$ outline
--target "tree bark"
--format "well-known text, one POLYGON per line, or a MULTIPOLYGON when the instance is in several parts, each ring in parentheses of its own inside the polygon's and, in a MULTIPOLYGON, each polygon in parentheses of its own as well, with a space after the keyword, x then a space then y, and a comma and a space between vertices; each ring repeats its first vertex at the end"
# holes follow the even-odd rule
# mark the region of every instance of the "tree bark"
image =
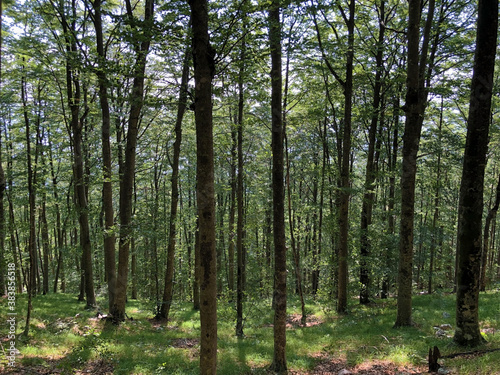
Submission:
POLYGON ((34 295, 34 291, 36 282, 35 272, 36 264, 36 219, 35 214, 36 210, 35 183, 34 184, 35 175, 33 171, 31 149, 30 122, 28 116, 27 98, 25 77, 23 75, 21 79, 21 92, 26 133, 27 172, 28 186, 29 212, 29 232, 28 249, 30 264, 28 270, 28 276, 26 279, 28 299, 27 307, 26 322, 25 328, 23 332, 23 337, 28 337, 30 326, 32 308, 32 299, 34 295))
POLYGON ((456 321, 457 325, 454 337, 456 343, 463 346, 475 346, 484 342, 479 329, 478 311, 479 307, 479 281, 481 261, 481 229, 483 206, 484 175, 488 146, 493 80, 497 42, 498 18, 498 0, 479 0, 477 25, 476 44, 467 129, 467 134, 460 191, 457 251, 458 262, 457 281, 456 321))
POLYGON ((375 192, 376 171, 375 158, 375 151, 377 128, 379 121, 382 83, 384 42, 385 26, 385 1, 382 1, 379 6, 379 32, 376 46, 377 50, 376 57, 376 68, 371 121, 368 137, 369 141, 365 178, 364 193, 362 205, 361 220, 361 230, 360 253, 361 257, 360 276, 361 291, 360 289, 360 304, 368 304, 370 301, 370 287, 371 281, 370 272, 370 246, 369 229, 372 222, 372 216, 375 192))
POLYGON ((245 285, 245 266, 244 227, 244 171, 243 148, 243 127, 244 93, 243 86, 244 82, 246 43, 245 39, 246 27, 246 19, 244 19, 244 27, 240 55, 240 67, 238 81, 238 94, 239 92, 238 105, 237 132, 237 162, 238 166, 237 175, 237 188, 236 192, 237 210, 237 240, 236 244, 237 260, 237 306, 236 336, 240 337, 244 337, 243 326, 243 305, 245 285))
POLYGON ((338 280, 338 296, 337 313, 346 313, 348 301, 348 260, 349 226, 350 174, 351 133, 352 123, 352 104, 353 82, 354 38, 354 28, 355 0, 349 0, 349 16, 344 18, 348 28, 348 45, 346 65, 346 73, 344 89, 344 120, 342 153, 340 202, 339 219, 339 233, 340 231, 338 261, 339 265, 338 280))
POLYGON ((105 277, 107 281, 108 289, 108 307, 110 310, 114 303, 116 283, 115 239, 113 199, 112 180, 112 161, 110 139, 110 129, 111 125, 108 95, 108 82, 105 63, 106 61, 106 55, 104 43, 102 23, 101 0, 94 0, 92 4, 94 11, 94 15, 93 19, 96 35, 96 46, 99 57, 99 67, 96 71, 99 84, 99 95, 102 121, 101 136, 103 167, 103 176, 102 201, 105 219, 104 222, 104 239, 105 277))
POLYGON ((269 11, 269 35, 271 58, 271 94, 272 128, 272 158, 273 162, 272 171, 273 206, 273 227, 275 254, 274 277, 274 293, 273 297, 274 307, 274 351, 273 360, 270 369, 276 373, 287 373, 286 350, 286 308, 287 304, 286 285, 287 272, 286 267, 286 245, 284 211, 284 168, 282 106, 281 37, 280 0, 271 0, 269 11))
POLYGON ((395 326, 412 326, 412 302, 411 298, 412 290, 413 249, 414 223, 415 181, 416 177, 417 159, 422 124, 419 117, 423 115, 422 93, 420 84, 419 53, 421 7, 421 0, 409 0, 409 15, 407 35, 408 42, 407 71, 407 79, 406 84, 407 88, 405 108, 406 115, 405 128, 403 139, 403 161, 401 181, 401 213, 399 251, 397 315, 395 326))
POLYGON ((430 251, 429 271, 428 284, 428 294, 431 294, 433 290, 433 277, 435 258, 436 250, 439 242, 438 237, 440 237, 441 230, 438 224, 439 223, 441 186, 441 161, 442 155, 441 142, 442 136, 443 114, 443 98, 441 98, 441 105, 440 118, 438 128, 438 156, 436 169, 436 173, 434 201, 434 214, 433 216, 430 251))
MULTIPOLYGON (((125 320, 125 308, 127 296, 128 268, 129 259, 130 239, 132 232, 131 222, 132 216, 132 200, 135 176, 136 150, 139 121, 144 100, 144 87, 146 63, 151 41, 151 30, 153 18, 154 6, 154 0, 145 0, 144 19, 146 24, 142 32, 142 38, 134 46, 136 57, 129 115, 128 120, 128 130, 126 139, 125 158, 123 165, 123 172, 120 183, 120 231, 118 264, 115 299, 110 312, 117 323, 125 320)), ((126 0, 127 15, 131 21, 133 19, 132 8, 129 0, 126 0)))
POLYGON ((215 73, 215 52, 209 43, 208 20, 208 4, 206 0, 190 0, 193 40, 193 53, 195 84, 195 113, 197 156, 197 198, 199 225, 200 273, 200 318, 201 324, 200 373, 204 375, 215 375, 217 370, 217 285, 216 250, 215 205, 214 180, 213 123, 212 118, 212 80, 215 73))
MULTIPOLYGON (((3 296, 7 292, 6 286, 6 282, 5 275, 7 275, 6 269, 5 256, 5 222, 4 199, 4 195, 6 184, 5 175, 2 162, 2 152, 1 148, 2 144, 1 139, 1 126, 0 129, 0 296, 3 296)), ((0 90, 2 86, 2 29, 3 9, 3 5, 0 0, 0 90)))
POLYGON ((83 144, 83 121, 88 112, 87 107, 80 118, 81 92, 79 72, 75 65, 75 61, 78 57, 78 49, 76 39, 76 23, 74 15, 76 12, 76 2, 72 0, 72 17, 68 17, 63 9, 58 9, 64 34, 64 40, 66 48, 66 83, 68 106, 70 110, 70 125, 69 129, 73 150, 73 172, 75 187, 76 203, 80 232, 80 244, 82 251, 82 277, 84 277, 84 288, 87 307, 94 307, 96 303, 93 280, 92 259, 92 254, 88 213, 87 182, 84 165, 83 144), (68 18, 72 18, 72 22, 68 22, 68 18))

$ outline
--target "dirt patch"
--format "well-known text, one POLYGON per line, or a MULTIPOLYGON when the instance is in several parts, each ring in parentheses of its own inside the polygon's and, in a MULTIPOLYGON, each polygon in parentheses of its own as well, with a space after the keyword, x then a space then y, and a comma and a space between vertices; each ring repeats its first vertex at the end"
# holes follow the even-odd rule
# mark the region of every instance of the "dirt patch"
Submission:
POLYGON ((324 323, 321 319, 314 315, 308 315, 307 317, 305 326, 301 324, 301 319, 302 315, 300 314, 292 314, 287 316, 286 327, 289 328, 306 327, 310 327, 318 325, 324 323))
POLYGON ((427 374, 427 368, 419 366, 399 366, 389 361, 376 360, 372 360, 353 366, 349 366, 345 358, 328 358, 323 354, 318 353, 318 355, 313 356, 321 360, 319 363, 312 371, 289 371, 289 375, 336 375, 340 374, 351 375, 404 375, 427 374))
POLYGON ((168 322, 168 320, 164 318, 158 318, 154 317, 154 318, 147 319, 148 321, 152 326, 153 327, 157 329, 161 327, 163 328, 167 326, 168 322))
POLYGON ((190 338, 180 338, 172 341, 173 342, 169 345, 175 348, 187 349, 191 349, 199 345, 199 339, 190 338))

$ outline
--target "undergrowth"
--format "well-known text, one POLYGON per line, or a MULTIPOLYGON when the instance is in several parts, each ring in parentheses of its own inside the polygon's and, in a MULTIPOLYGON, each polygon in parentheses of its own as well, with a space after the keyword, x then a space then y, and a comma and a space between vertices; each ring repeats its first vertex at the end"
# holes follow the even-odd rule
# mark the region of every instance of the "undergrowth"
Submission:
MULTIPOLYGON (((72 374, 100 367, 100 374, 198 374, 199 336, 200 332, 199 315, 189 303, 174 303, 168 324, 152 320, 150 304, 137 301, 128 301, 127 316, 134 318, 118 326, 96 317, 98 310, 88 311, 73 296, 62 294, 35 297, 34 307, 29 338, 16 337, 16 346, 20 353, 16 359, 18 368, 36 373, 52 369, 60 373, 72 374)), ((313 373, 318 364, 331 360, 342 360, 347 369, 371 361, 381 361, 395 365, 426 369, 426 357, 430 347, 438 346, 442 355, 468 351, 453 344, 455 297, 449 294, 437 293, 414 296, 413 305, 414 328, 393 329, 397 304, 394 299, 376 301, 369 306, 360 306, 353 300, 348 314, 340 316, 326 303, 309 299, 307 306, 309 322, 307 327, 299 326, 300 303, 292 298, 289 302, 289 324, 287 334, 287 356, 289 368, 297 373, 313 373), (439 336, 435 327, 448 323, 452 328, 439 336)), ((235 337, 235 307, 226 300, 219 301, 218 316, 218 373, 223 375, 248 374, 264 374, 272 359, 273 337, 271 302, 268 298, 245 303, 244 338, 235 337)), ((500 348, 500 317, 499 313, 500 293, 490 291, 480 295, 480 319, 482 332, 488 343, 479 349, 500 348)), ((499 351, 485 354, 440 360, 450 374, 500 374, 499 351)), ((23 331, 26 301, 25 296, 17 296, 18 335, 23 331)), ((7 302, 2 298, 0 305, 0 320, 7 321, 7 302)), ((0 365, 8 374, 7 362, 3 354, 0 365)), ((5 338, 1 340, 4 353, 8 342, 5 338)))

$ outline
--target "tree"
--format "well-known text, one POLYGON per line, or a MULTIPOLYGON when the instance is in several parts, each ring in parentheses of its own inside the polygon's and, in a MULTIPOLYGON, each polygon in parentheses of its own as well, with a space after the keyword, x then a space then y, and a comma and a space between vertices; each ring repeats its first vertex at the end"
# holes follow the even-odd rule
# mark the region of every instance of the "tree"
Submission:
POLYGON ((244 336, 243 329, 243 310, 245 267, 244 231, 244 171, 243 148, 243 126, 244 104, 244 83, 246 44, 245 36, 246 32, 246 16, 243 14, 244 20, 243 35, 241 44, 240 59, 241 59, 238 80, 238 102, 237 131, 237 166, 236 189, 237 212, 238 216, 237 221, 237 240, 236 244, 237 262, 237 311, 236 334, 239 338, 244 336))
POLYGON ((187 48, 185 54, 183 62, 181 82, 179 90, 179 100, 175 125, 175 140, 173 148, 172 173, 171 182, 171 204, 168 245, 167 252, 167 266, 165 276, 165 281, 162 305, 158 316, 163 318, 168 319, 169 312, 173 296, 173 284, 175 253, 175 248, 177 232, 176 226, 177 220, 177 213, 179 197, 178 181, 179 169, 179 163, 182 135, 182 121, 186 110, 187 94, 189 74, 190 48, 187 48))
MULTIPOLYGON (((1 141, 1 126, 0 129, 0 295, 4 295, 6 291, 5 277, 6 273, 5 250, 5 224, 4 201, 4 193, 6 185, 4 169, 2 164, 1 149, 2 142, 1 141)), ((2 28, 3 8, 3 4, 1 0, 0 1, 0 90, 2 86, 2 28)))
POLYGON ((273 0, 270 4, 268 13, 269 25, 269 41, 271 56, 271 101, 272 135, 272 161, 273 222, 274 250, 275 254, 273 303, 274 307, 274 348, 273 361, 270 369, 276 373, 287 373, 286 350, 286 308, 287 304, 286 285, 287 272, 286 267, 286 250, 284 192, 284 162, 283 143, 284 137, 282 117, 282 104, 281 37, 280 0, 273 0))
POLYGON ((104 214, 104 240, 105 270, 108 287, 108 305, 110 309, 114 305, 114 301, 116 290, 116 272, 115 249, 114 218, 112 181, 112 160, 110 138, 111 116, 108 95, 108 89, 109 83, 106 71, 106 53, 103 32, 101 4, 101 0, 95 0, 92 4, 94 12, 92 17, 96 34, 96 45, 98 56, 98 68, 96 72, 99 84, 99 95, 101 110, 102 121, 101 130, 101 137, 103 168, 103 176, 102 199, 104 214))
POLYGON ((485 222, 483 234, 482 255, 481 269, 480 286, 480 291, 485 291, 487 282, 486 272, 488 260, 488 255, 490 248, 490 241, 489 243, 491 226, 495 227, 495 221, 498 210, 500 206, 500 177, 496 188, 495 199, 493 206, 488 211, 485 222))
POLYGON ((149 52, 152 35, 154 4, 154 0, 145 0, 144 9, 144 21, 142 30, 137 30, 136 25, 137 21, 134 17, 133 10, 130 0, 126 0, 126 8, 128 21, 135 32, 142 32, 142 37, 134 40, 134 50, 136 59, 133 71, 133 84, 130 99, 130 106, 123 172, 120 183, 120 229, 119 250, 115 300, 110 312, 117 323, 125 319, 125 308, 127 296, 128 268, 130 244, 132 233, 132 205, 136 160, 136 151, 139 123, 144 100, 144 85, 147 56, 149 52))
POLYGON ((28 246, 29 260, 28 277, 26 278, 26 282, 28 298, 28 302, 26 318, 26 324, 23 334, 26 338, 29 333, 32 308, 32 300, 36 292, 36 216, 36 197, 35 193, 36 177, 36 173, 33 168, 31 145, 31 140, 30 121, 28 115, 27 93, 26 86, 26 79, 23 74, 21 82, 21 94, 23 106, 23 115, 25 123, 26 133, 27 170, 29 209, 29 235, 28 246))
POLYGON ((457 248, 458 265, 457 274, 456 328, 454 340, 457 344, 464 346, 477 346, 484 341, 479 329, 479 284, 481 261, 481 237, 483 205, 484 174, 488 147, 493 81, 497 43, 498 21, 498 0, 479 0, 477 26, 476 43, 467 128, 467 134, 460 191, 457 248))
POLYGON ((384 47, 384 38, 386 27, 385 1, 382 0, 379 6, 379 31, 378 38, 376 42, 376 52, 375 56, 376 62, 376 67, 373 98, 371 121, 368 136, 369 142, 365 178, 364 192, 361 217, 361 230, 360 253, 361 257, 360 278, 361 289, 360 292, 360 304, 368 304, 370 301, 370 273, 369 260, 370 250, 369 229, 372 223, 372 215, 374 202, 376 174, 375 155, 376 137, 380 114, 382 82, 384 47))
POLYGON ((80 50, 78 44, 77 27, 76 23, 77 11, 76 1, 73 0, 68 11, 72 13, 68 15, 63 3, 62 5, 52 4, 63 29, 63 40, 65 51, 66 84, 67 104, 70 111, 69 125, 68 129, 73 149, 73 171, 75 186, 76 203, 80 230, 80 244, 82 251, 82 279, 87 307, 94 307, 96 303, 93 278, 92 257, 92 250, 90 236, 89 215, 88 210, 87 177, 84 164, 85 160, 83 142, 84 122, 89 112, 88 106, 82 110, 82 103, 81 70, 79 66, 80 50))
POLYGON ((193 38, 192 43, 195 83, 195 112, 196 134, 197 166, 196 180, 197 184, 197 200, 199 225, 200 277, 200 315, 201 325, 200 374, 215 375, 217 362, 217 289, 215 207, 214 172, 213 133, 212 108, 212 80, 215 73, 215 51, 210 44, 208 28, 208 4, 206 0, 190 0, 192 32, 193 38))
POLYGON ((430 0, 422 45, 422 50, 419 55, 420 38, 421 0, 409 0, 409 14, 407 36, 408 43, 406 87, 407 85, 406 102, 404 106, 406 117, 403 141, 401 187, 401 215, 399 252, 397 312, 395 327, 412 325, 412 303, 411 299, 412 289, 412 283, 414 220, 415 186, 417 163, 417 156, 427 96, 424 87, 426 80, 431 78, 425 76, 429 41, 434 11, 435 0, 430 0))
MULTIPOLYGON (((340 192, 338 202, 339 213, 338 218, 339 230, 338 259, 337 312, 342 313, 347 313, 348 293, 348 266, 349 244, 349 206, 351 185, 350 173, 351 161, 353 91, 353 72, 354 52, 355 0, 348 1, 348 12, 342 6, 338 5, 339 10, 347 29, 347 46, 345 68, 345 79, 341 78, 327 57, 323 44, 320 31, 315 13, 312 13, 318 39, 318 43, 324 60, 330 72, 341 86, 343 90, 344 102, 344 115, 342 129, 341 145, 338 152, 340 173, 339 186, 340 192)), ((337 31, 333 23, 328 22, 334 33, 338 37, 337 31)))

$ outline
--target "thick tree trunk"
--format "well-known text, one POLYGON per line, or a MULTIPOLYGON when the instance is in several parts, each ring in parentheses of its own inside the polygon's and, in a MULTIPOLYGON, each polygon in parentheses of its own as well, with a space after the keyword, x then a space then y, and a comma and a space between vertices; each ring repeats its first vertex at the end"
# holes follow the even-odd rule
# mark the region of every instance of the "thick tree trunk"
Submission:
POLYGON ((170 215, 169 234, 167 254, 167 264, 165 276, 165 281, 162 304, 159 313, 159 317, 168 319, 173 296, 174 267, 175 257, 175 249, 177 233, 177 213, 179 197, 178 181, 179 163, 182 135, 182 122, 186 108, 188 83, 189 77, 189 71, 190 49, 186 49, 183 64, 178 106, 175 127, 175 139, 173 149, 172 171, 171 184, 171 198, 170 215))
POLYGON ((209 43, 208 20, 208 5, 206 0, 190 0, 193 40, 193 52, 195 83, 195 112, 197 155, 197 196, 199 227, 200 271, 200 318, 201 324, 200 373, 204 375, 216 375, 217 357, 217 288, 215 208, 214 177, 213 133, 212 110, 212 80, 215 73, 215 52, 209 43))
POLYGON ((407 90, 405 107, 406 115, 405 130, 403 138, 403 163, 401 181, 401 217, 399 251, 398 286, 398 306, 395 327, 412 325, 412 301, 411 297, 412 289, 413 247, 415 187, 417 156, 419 145, 421 130, 420 116, 422 115, 422 108, 419 78, 419 49, 421 4, 420 0, 409 0, 409 16, 407 36, 408 40, 407 81, 407 90))
POLYGON ((484 174, 488 147, 488 141, 495 60, 497 44, 498 18, 498 0, 479 0, 476 42, 468 122, 468 127, 460 192, 457 252, 458 261, 457 282, 456 320, 457 324, 454 340, 457 344, 465 346, 475 346, 481 344, 484 340, 480 333, 478 316, 479 304, 479 281, 481 261, 481 230, 483 207, 484 174))
POLYGON ((273 203, 273 227, 275 255, 274 276, 274 293, 273 297, 274 307, 274 350, 273 361, 270 369, 276 373, 287 373, 286 348, 286 308, 287 304, 286 285, 287 272, 286 267, 286 243, 284 213, 284 168, 282 107, 281 36, 280 5, 279 0, 273 0, 270 5, 269 14, 269 34, 271 57, 271 91, 272 131, 272 158, 273 162, 272 173, 273 203))
MULTIPOLYGON (((153 20, 154 0, 145 0, 144 15, 145 22, 147 23, 141 31, 144 33, 140 43, 135 43, 136 60, 134 70, 134 77, 132 91, 130 101, 130 109, 128 121, 128 131, 126 139, 125 158, 123 165, 123 172, 120 183, 120 230, 119 249, 115 299, 113 304, 110 308, 110 312, 117 323, 125 320, 125 308, 127 297, 128 269, 129 260, 130 240, 132 233, 131 219, 132 217, 132 200, 135 176, 136 150, 139 121, 144 100, 144 88, 146 61, 149 50, 151 38, 151 24, 153 20)), ((132 8, 129 0, 126 3, 128 18, 133 19, 132 8)))

